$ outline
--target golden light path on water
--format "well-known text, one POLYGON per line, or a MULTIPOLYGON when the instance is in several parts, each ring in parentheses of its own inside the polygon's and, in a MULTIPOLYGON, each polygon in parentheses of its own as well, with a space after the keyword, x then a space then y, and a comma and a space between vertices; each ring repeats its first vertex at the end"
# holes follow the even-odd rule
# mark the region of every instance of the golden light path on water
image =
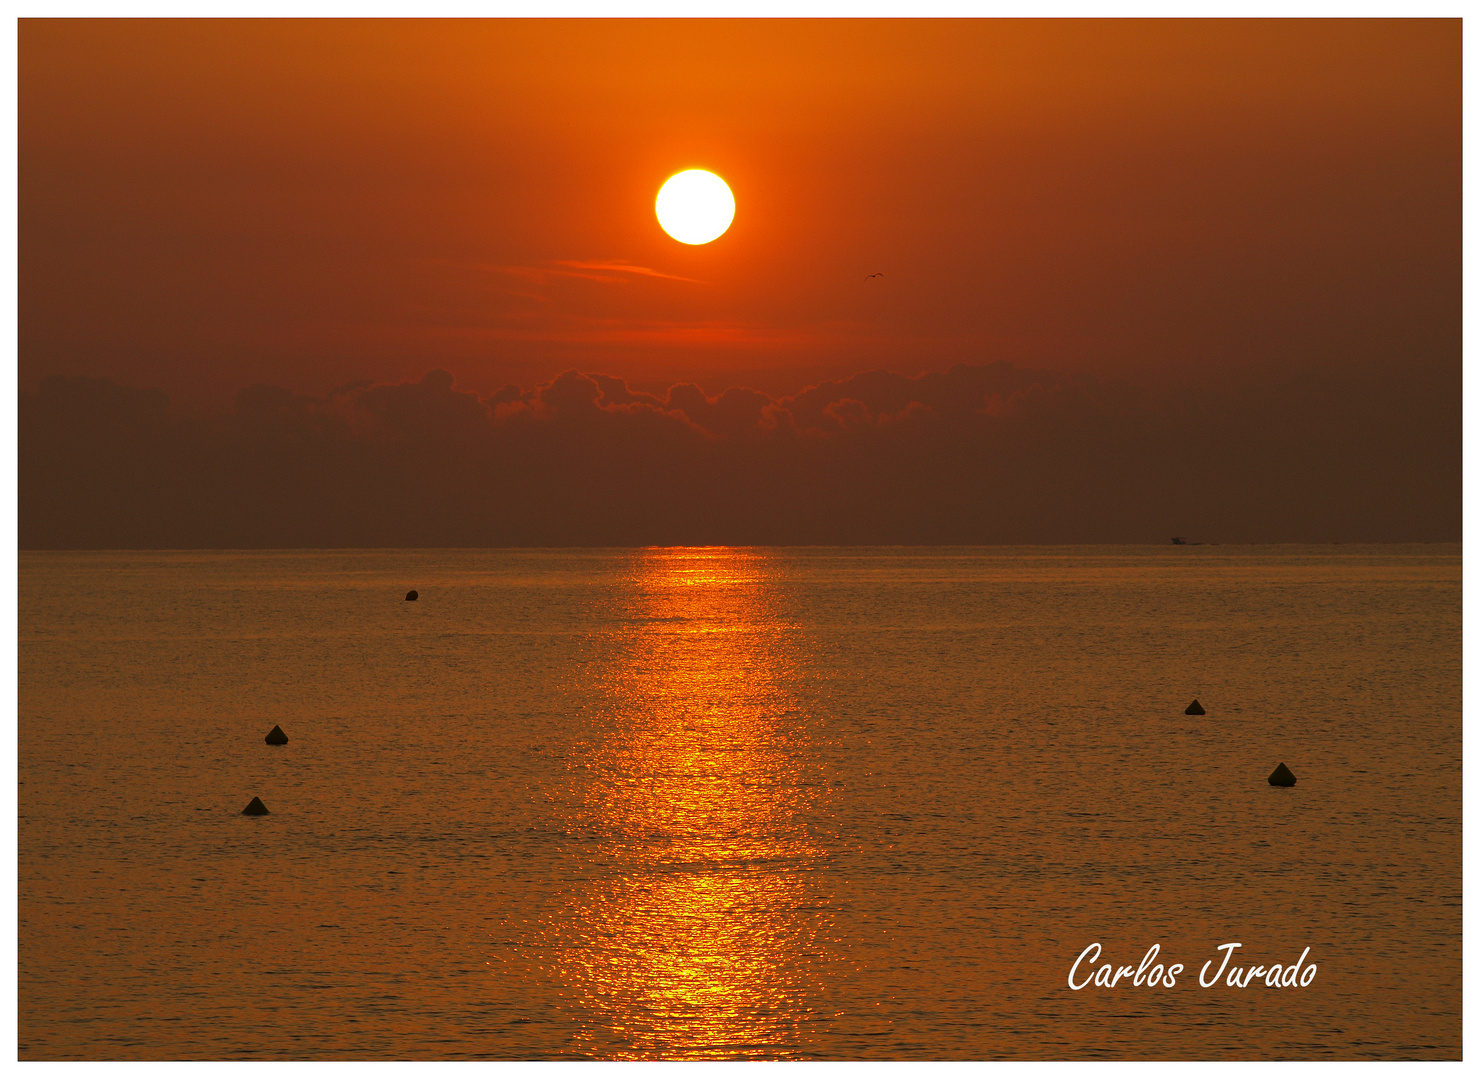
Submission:
POLYGON ((773 1057, 811 1042, 805 1029, 818 1021, 834 928, 825 904, 811 893, 805 875, 826 853, 808 826, 821 788, 820 766, 808 743, 807 723, 787 689, 797 657, 797 635, 778 618, 764 555, 724 549, 646 551, 635 556, 619 643, 589 675, 597 729, 584 758, 573 755, 569 831, 595 840, 597 872, 572 894, 547 932, 562 937, 553 950, 557 980, 576 998, 586 1022, 577 1041, 593 1054, 610 1057, 773 1057))

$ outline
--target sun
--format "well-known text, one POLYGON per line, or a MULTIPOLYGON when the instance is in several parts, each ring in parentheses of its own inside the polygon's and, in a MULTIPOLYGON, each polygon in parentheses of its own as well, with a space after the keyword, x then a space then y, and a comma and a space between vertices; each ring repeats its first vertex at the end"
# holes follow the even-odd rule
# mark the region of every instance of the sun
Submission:
POLYGON ((734 217, 735 201, 730 189, 720 177, 706 170, 690 169, 671 176, 660 189, 655 204, 656 215, 662 227, 671 237, 685 244, 699 245, 711 242, 727 231, 734 217))

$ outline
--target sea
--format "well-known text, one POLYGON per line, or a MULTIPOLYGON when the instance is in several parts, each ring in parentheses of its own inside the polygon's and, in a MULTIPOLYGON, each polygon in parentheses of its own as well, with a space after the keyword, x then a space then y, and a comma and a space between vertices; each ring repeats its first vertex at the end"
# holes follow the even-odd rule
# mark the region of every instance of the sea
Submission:
POLYGON ((1458 1059, 1461 1049, 1461 553, 1459 545, 20 552, 18 651, 18 1056, 23 1059, 1458 1059), (1266 782, 1282 762, 1298 780, 1288 788, 1266 782))

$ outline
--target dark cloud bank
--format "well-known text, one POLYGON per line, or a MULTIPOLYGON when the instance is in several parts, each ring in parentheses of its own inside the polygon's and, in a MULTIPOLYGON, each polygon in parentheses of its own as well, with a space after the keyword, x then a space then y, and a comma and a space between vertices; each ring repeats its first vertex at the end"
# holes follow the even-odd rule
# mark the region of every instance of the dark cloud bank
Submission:
POLYGON ((1461 524, 1461 386, 1298 379, 1260 391, 1153 396, 1135 388, 1030 371, 1001 361, 908 378, 878 370, 777 400, 744 388, 709 397, 693 385, 675 385, 662 397, 630 391, 620 378, 571 372, 530 391, 511 386, 485 399, 456 388, 449 374, 435 370, 417 384, 349 386, 320 400, 261 385, 242 391, 231 414, 211 420, 173 418, 164 394, 94 380, 51 377, 20 400, 19 532, 22 548, 147 548, 569 545, 1166 542, 1173 534, 1214 541, 1459 541, 1461 524))

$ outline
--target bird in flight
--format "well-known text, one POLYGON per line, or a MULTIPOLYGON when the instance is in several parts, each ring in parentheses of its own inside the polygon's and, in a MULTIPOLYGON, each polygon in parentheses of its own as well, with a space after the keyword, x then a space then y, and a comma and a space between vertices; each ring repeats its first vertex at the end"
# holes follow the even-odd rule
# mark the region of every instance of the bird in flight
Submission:
POLYGON ((865 279, 866 281, 876 277, 880 277, 884 276, 882 272, 880 273, 876 273, 869 275, 867 275, 865 279))

